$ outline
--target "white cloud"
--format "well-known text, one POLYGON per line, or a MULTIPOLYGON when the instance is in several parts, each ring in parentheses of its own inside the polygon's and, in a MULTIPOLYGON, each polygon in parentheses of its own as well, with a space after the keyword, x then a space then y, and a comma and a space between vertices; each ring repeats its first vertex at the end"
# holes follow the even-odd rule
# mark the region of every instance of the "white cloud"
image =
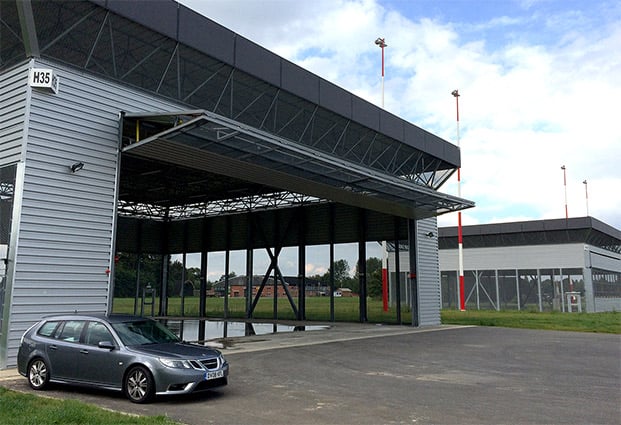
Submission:
MULTIPOLYGON (((561 165, 567 166, 567 196, 570 216, 583 216, 587 212, 583 180, 588 179, 589 214, 621 229, 621 167, 621 133, 618 128, 621 85, 621 7, 615 3, 593 2, 580 9, 570 9, 576 3, 523 1, 523 15, 499 14, 484 22, 450 21, 420 17, 412 19, 402 10, 408 3, 393 3, 390 10, 374 0, 300 1, 209 1, 185 0, 184 3, 282 56, 378 105, 381 99, 380 50, 372 43, 378 35, 386 38, 385 108, 392 112, 450 141, 455 142, 455 101, 450 92, 459 88, 463 184, 462 196, 477 202, 477 208, 464 212, 464 223, 481 223, 527 219, 560 218, 564 216, 564 192, 561 165)), ((457 217, 441 216, 439 225, 454 225, 457 217)), ((457 194, 454 177, 442 190, 448 193, 457 194)), ((485 7, 485 2, 473 3, 473 7, 485 7)))

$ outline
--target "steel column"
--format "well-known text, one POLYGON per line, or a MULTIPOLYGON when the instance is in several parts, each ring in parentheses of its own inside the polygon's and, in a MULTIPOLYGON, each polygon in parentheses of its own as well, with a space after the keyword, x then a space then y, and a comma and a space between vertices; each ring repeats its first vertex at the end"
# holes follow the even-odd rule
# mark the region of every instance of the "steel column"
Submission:
POLYGON ((400 324, 402 323, 401 310, 401 281, 400 276, 401 272, 400 265, 400 245, 399 241, 400 229, 400 218, 395 216, 395 222, 394 227, 395 233, 395 237, 394 241, 395 245, 395 273, 396 281, 395 285, 396 303, 396 315, 397 323, 400 324))
POLYGON ((247 237, 246 262, 246 289, 245 293, 246 301, 246 318, 252 318, 252 295, 253 273, 253 239, 254 235, 253 226, 253 218, 251 213, 248 213, 247 237))
POLYGON ((412 326, 419 327, 418 282, 417 279, 417 242, 416 238, 417 222, 413 219, 408 219, 408 248, 410 269, 409 274, 410 300, 412 319, 412 326))
POLYGON ((358 261, 359 285, 359 318, 360 322, 368 322, 367 309, 367 287, 366 264, 366 213, 364 209, 359 209, 359 239, 358 246, 359 250, 358 261))
POLYGON ((335 315, 334 294, 336 289, 335 286, 334 265, 335 249, 334 245, 335 243, 335 206, 332 202, 329 206, 329 228, 330 250, 329 255, 330 273, 329 277, 330 293, 330 321, 333 322, 335 321, 335 315))
POLYGON ((230 215, 226 215, 226 240, 225 263, 224 292, 224 318, 228 320, 229 310, 229 290, 230 259, 230 246, 232 227, 232 220, 230 215))
POLYGON ((299 240, 298 249, 298 315, 297 313, 298 320, 306 320, 306 273, 305 269, 306 261, 306 244, 305 240, 306 230, 306 224, 304 208, 299 208, 297 212, 298 216, 297 225, 298 223, 298 236, 299 240))

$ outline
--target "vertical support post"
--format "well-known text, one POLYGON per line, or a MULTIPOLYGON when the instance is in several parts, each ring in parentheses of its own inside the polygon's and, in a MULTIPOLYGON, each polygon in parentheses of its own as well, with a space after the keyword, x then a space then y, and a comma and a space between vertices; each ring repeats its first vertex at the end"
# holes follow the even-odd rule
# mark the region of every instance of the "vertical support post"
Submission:
POLYGON ((162 252, 167 253, 162 255, 161 274, 160 302, 159 305, 159 315, 164 316, 168 316, 168 276, 169 268, 168 268, 170 256, 169 251, 168 235, 170 224, 168 215, 168 211, 166 211, 166 216, 163 224, 162 245, 162 252))
POLYGON ((517 269, 515 269, 515 276, 516 290, 517 308, 519 312, 521 309, 521 300, 519 282, 519 270, 517 269))
POLYGON ((499 311, 500 311, 500 302, 499 283, 499 276, 498 269, 495 269, 495 276, 496 296, 496 310, 499 311))
POLYGON ((306 238, 306 223, 304 211, 304 208, 299 208, 297 212, 298 216, 297 225, 298 223, 298 320, 306 320, 306 269, 306 246, 305 242, 306 238))
POLYGON ((186 221, 183 226, 183 242, 182 265, 182 269, 180 290, 181 306, 180 305, 181 313, 182 318, 185 314, 185 301, 186 279, 187 254, 188 236, 188 224, 186 221))
POLYGON ((394 227, 395 235, 394 239, 395 241, 395 282, 396 310, 396 318, 398 324, 402 324, 401 309, 401 279, 400 256, 400 245, 399 241, 400 231, 400 218, 395 216, 395 223, 394 227))
POLYGON ((565 309, 565 300, 564 291, 565 293, 564 287, 563 276, 563 272, 562 268, 559 269, 560 275, 560 291, 561 307, 561 311, 563 312, 567 311, 565 309))
POLYGON ((229 303, 230 281, 230 255, 231 237, 232 229, 231 216, 227 214, 226 221, 226 241, 225 264, 224 291, 224 304, 223 308, 224 312, 224 318, 228 320, 229 314, 229 303))
POLYGON ((199 317, 206 317, 206 302, 208 267, 208 252, 206 248, 205 241, 209 240, 209 227, 208 222, 205 218, 202 222, 202 238, 203 244, 201 248, 200 267, 200 279, 199 302, 199 317))
POLYGON ((541 278, 540 269, 537 269, 537 278, 538 292, 539 312, 543 312, 543 302, 542 297, 541 282, 541 278))
POLYGON ((480 284, 479 271, 477 270, 474 271, 475 281, 476 295, 477 301, 476 299, 477 310, 480 310, 480 290, 479 286, 480 284))
POLYGON ((159 315, 162 316, 168 316, 168 288, 169 262, 170 254, 163 254, 161 261, 161 287, 160 292, 159 315))
POLYGON ((134 315, 138 314, 138 301, 141 296, 140 287, 141 266, 142 246, 142 221, 139 221, 137 228, 137 238, 138 242, 136 264, 135 266, 136 270, 136 288, 134 304, 134 315))
POLYGON ((273 319, 276 320, 278 319, 278 273, 279 268, 278 264, 279 256, 281 249, 280 237, 279 218, 278 210, 275 210, 273 215, 274 219, 273 226, 274 224, 274 255, 272 260, 273 270, 273 319))
POLYGON ((247 236, 246 269, 246 289, 245 294, 246 300, 246 311, 245 316, 247 319, 251 318, 252 306, 252 300, 253 270, 253 218, 251 213, 248 213, 247 230, 247 236))
POLYGON ((586 306, 586 313, 593 313, 597 312, 597 306, 595 302, 595 297, 593 285, 593 274, 591 254, 590 248, 585 245, 584 256, 585 254, 583 273, 584 286, 586 306))
POLYGON ((359 314, 360 322, 368 322, 367 309, 367 287, 366 264, 366 214, 365 210, 361 209, 359 211, 359 247, 358 254, 359 290, 359 314))
POLYGON ((199 317, 206 317, 206 297, 207 275, 208 257, 208 253, 204 248, 201 253, 200 262, 200 277, 199 300, 199 317))
POLYGON ((187 254, 184 249, 182 256, 182 270, 180 290, 180 311, 182 318, 185 314, 185 302, 186 274, 187 254))
POLYGON ((417 223, 415 219, 408 219, 408 248, 410 268, 409 274, 410 302, 412 318, 412 326, 417 327, 419 326, 418 283, 417 278, 417 231, 416 233, 417 223))
POLYGON ((330 321, 333 322, 335 321, 335 313, 334 294, 336 290, 335 286, 334 265, 335 249, 334 245, 335 237, 335 206, 332 202, 329 207, 329 221, 330 243, 329 261, 330 267, 330 283, 329 281, 330 289, 330 321))

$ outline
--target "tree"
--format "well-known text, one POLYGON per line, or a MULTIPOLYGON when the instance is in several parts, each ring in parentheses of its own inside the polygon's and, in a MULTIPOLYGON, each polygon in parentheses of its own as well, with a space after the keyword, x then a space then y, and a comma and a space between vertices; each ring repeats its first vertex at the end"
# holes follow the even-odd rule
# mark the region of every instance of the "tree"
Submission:
MULTIPOLYGON (((136 268, 138 255, 131 253, 117 253, 118 260, 115 264, 115 276, 114 297, 134 297, 136 293, 136 287, 137 273, 136 268)), ((161 255, 142 254, 140 257, 140 290, 150 284, 153 287, 158 288, 161 280, 161 255)))
POLYGON ((372 298, 382 298, 382 263, 381 259, 375 257, 371 257, 366 260, 367 286, 367 295, 372 298))

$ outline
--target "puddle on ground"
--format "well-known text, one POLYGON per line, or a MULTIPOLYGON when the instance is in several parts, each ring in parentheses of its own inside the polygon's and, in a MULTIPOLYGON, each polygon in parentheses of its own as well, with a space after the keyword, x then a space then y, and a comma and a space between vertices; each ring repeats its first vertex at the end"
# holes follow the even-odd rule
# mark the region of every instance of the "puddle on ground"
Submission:
POLYGON ((162 319, 160 321, 173 331, 183 340, 213 346, 230 347, 233 343, 229 338, 245 336, 264 335, 268 334, 328 329, 329 326, 314 325, 312 326, 288 325, 267 323, 251 323, 231 321, 214 320, 194 319, 175 320, 171 319, 162 319))

